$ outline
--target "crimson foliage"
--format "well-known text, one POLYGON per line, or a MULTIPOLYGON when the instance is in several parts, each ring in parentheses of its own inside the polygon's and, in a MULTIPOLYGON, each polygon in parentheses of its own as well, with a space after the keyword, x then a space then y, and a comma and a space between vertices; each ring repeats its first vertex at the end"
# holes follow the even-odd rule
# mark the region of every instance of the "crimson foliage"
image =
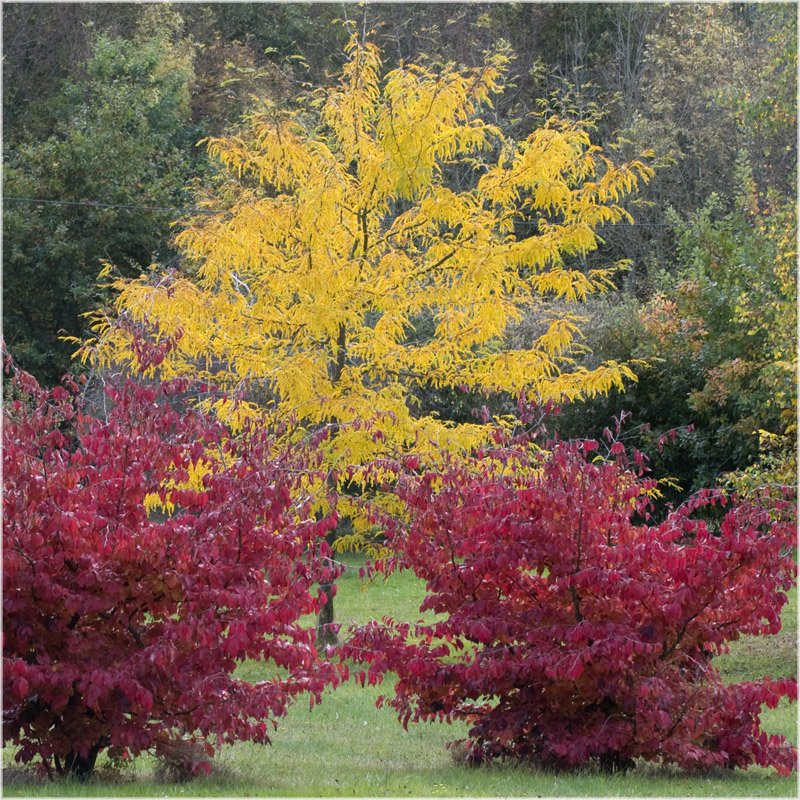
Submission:
MULTIPOLYGON (((322 599, 312 585, 333 580, 323 539, 335 520, 315 518, 300 490, 302 476, 317 467, 312 447, 281 448, 256 424, 233 439, 223 424, 182 406, 188 385, 180 381, 149 387, 128 382, 109 390, 106 420, 83 414, 78 386, 69 382, 46 393, 29 375, 19 373, 4 411, 3 446, 4 491, 3 504, 3 740, 18 746, 16 760, 26 763, 38 757, 47 772, 89 774, 101 749, 124 755, 168 749, 176 737, 198 738, 209 757, 215 744, 243 739, 269 743, 268 729, 298 695, 309 692, 313 704, 326 686, 337 684, 347 670, 317 656, 313 630, 299 624, 300 615, 317 612, 322 599), (235 668, 246 658, 273 662, 274 678, 254 683, 232 677, 235 668), (153 493, 177 506, 171 516, 148 514, 144 499, 153 493)), ((208 770, 207 760, 193 764, 194 769, 208 770)))
POLYGON ((629 464, 621 442, 614 442, 606 458, 599 458, 598 442, 552 444, 549 453, 518 446, 469 463, 452 461, 442 473, 405 474, 396 490, 405 502, 407 524, 389 523, 388 536, 395 555, 377 569, 410 568, 427 583, 427 595, 420 609, 441 615, 438 621, 411 626, 386 619, 354 631, 342 654, 370 666, 357 677, 375 684, 390 670, 399 676, 390 703, 406 726, 410 720, 468 721, 467 760, 472 763, 499 758, 519 758, 558 768, 571 768, 593 761, 610 770, 630 766, 634 758, 670 762, 685 768, 771 766, 785 774, 795 767, 796 749, 760 730, 761 704, 774 707, 782 696, 797 697, 795 678, 724 685, 712 659, 742 634, 775 634, 780 628, 779 612, 796 577, 789 550, 796 542, 792 501, 768 496, 733 502, 718 493, 704 492, 668 515, 661 525, 646 525, 653 482, 645 477, 641 460, 629 464), (722 503, 728 510, 715 532, 697 514, 701 509, 722 503))

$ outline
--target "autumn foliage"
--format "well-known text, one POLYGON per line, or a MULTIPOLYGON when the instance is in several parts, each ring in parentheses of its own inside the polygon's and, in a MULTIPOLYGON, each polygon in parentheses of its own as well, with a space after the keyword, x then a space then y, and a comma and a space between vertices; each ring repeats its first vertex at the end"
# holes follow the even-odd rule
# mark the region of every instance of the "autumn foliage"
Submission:
POLYGON ((310 498, 302 494, 303 479, 315 469, 312 448, 278 448, 257 424, 248 425, 234 441, 223 424, 186 408, 186 381, 149 386, 128 382, 107 390, 105 417, 88 415, 81 402, 80 385, 68 382, 47 393, 28 374, 16 373, 4 411, 3 444, 3 715, 4 743, 16 745, 18 762, 36 760, 50 773, 87 775, 104 748, 117 755, 168 751, 182 737, 203 743, 194 770, 207 770, 213 744, 238 740, 269 741, 268 729, 298 695, 308 692, 313 704, 325 687, 337 683, 346 670, 317 656, 313 630, 299 624, 300 616, 317 611, 321 601, 314 583, 333 577, 324 562, 324 536, 334 523, 309 513, 310 498), (265 680, 253 683, 233 677, 234 670, 245 658, 265 662, 265 680))
MULTIPOLYGON (((653 171, 642 159, 615 166, 590 140, 588 128, 552 117, 521 141, 509 140, 487 116, 508 82, 509 56, 500 48, 473 70, 408 64, 386 71, 377 45, 353 35, 338 80, 300 95, 285 108, 266 99, 236 135, 208 140, 209 155, 218 162, 220 185, 207 187, 198 199, 204 210, 175 236, 183 257, 180 271, 157 270, 136 280, 114 280, 118 314, 157 320, 164 333, 186 333, 160 367, 163 375, 209 377, 227 387, 259 382, 273 420, 295 415, 306 427, 370 420, 376 411, 396 420, 378 441, 356 424, 329 439, 330 462, 365 463, 395 449, 428 456, 444 441, 470 448, 487 437, 486 425, 449 422, 418 408, 419 395, 429 391, 499 393, 537 392, 545 398, 594 396, 635 378, 629 365, 608 362, 588 370, 573 363, 582 339, 574 312, 553 313, 548 300, 561 296, 578 313, 578 300, 609 288, 619 264, 586 270, 581 260, 598 248, 602 229, 633 220, 627 208, 631 195, 652 177, 653 171), (545 326, 533 342, 512 344, 506 331, 535 308, 545 326)), ((82 353, 104 365, 131 361, 130 333, 105 310, 94 316, 96 339, 82 353)))
POLYGON ((469 723, 468 762, 514 757, 558 768, 571 768, 594 761, 611 770, 630 765, 632 759, 662 760, 684 768, 773 766, 783 774, 795 769, 796 749, 760 730, 760 709, 797 694, 796 678, 781 677, 731 685, 722 682, 713 659, 742 634, 776 634, 786 591, 796 580, 790 552, 796 541, 792 500, 753 496, 742 502, 706 491, 668 515, 662 524, 648 524, 654 482, 645 476, 640 455, 630 462, 620 441, 605 443, 585 441, 556 443, 550 452, 505 444, 468 463, 452 460, 444 472, 406 475, 398 482, 408 521, 388 528, 395 558, 377 565, 380 570, 411 569, 426 582, 427 594, 420 611, 436 612, 435 621, 403 624, 388 618, 354 631, 344 654, 370 666, 359 677, 375 684, 388 670, 397 674, 394 696, 388 700, 404 722, 465 720, 469 723), (697 515, 714 505, 727 509, 718 531, 697 515))

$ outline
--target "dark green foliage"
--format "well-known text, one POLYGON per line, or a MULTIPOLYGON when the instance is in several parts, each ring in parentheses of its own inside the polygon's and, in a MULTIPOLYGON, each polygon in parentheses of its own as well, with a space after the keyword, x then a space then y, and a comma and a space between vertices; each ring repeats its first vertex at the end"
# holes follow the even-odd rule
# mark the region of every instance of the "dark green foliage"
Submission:
MULTIPOLYGON (((648 454, 653 475, 660 479, 672 478, 674 483, 661 485, 665 500, 678 504, 693 486, 708 485, 719 472, 720 464, 709 465, 697 432, 687 428, 694 418, 687 397, 698 379, 691 364, 687 363, 684 370, 664 371, 660 362, 654 361, 649 364, 641 363, 635 368, 639 381, 627 385, 624 392, 614 389, 606 396, 599 396, 583 402, 565 405, 559 414, 551 418, 548 427, 557 431, 563 440, 585 435, 601 438, 605 428, 613 427, 614 419, 625 416, 621 436, 627 442, 648 454), (659 444, 660 437, 673 429, 676 435, 666 448, 659 444)), ((587 320, 582 329, 593 350, 584 360, 590 368, 602 359, 625 361, 644 358, 653 354, 648 332, 641 317, 642 304, 636 299, 619 294, 587 303, 587 320)), ((728 454, 718 453, 725 459, 728 454)))
POLYGON ((46 382, 54 383, 67 368, 74 345, 59 340, 62 335, 80 336, 82 329, 81 314, 96 308, 100 297, 95 282, 104 258, 129 275, 171 255, 168 244, 170 224, 179 214, 167 208, 190 203, 186 188, 190 175, 198 171, 189 158, 200 131, 185 124, 188 107, 188 87, 192 76, 190 54, 172 46, 161 36, 143 40, 110 39, 102 36, 96 39, 83 82, 69 79, 52 102, 54 118, 53 133, 44 140, 11 142, 6 147, 4 177, 3 297, 5 341, 20 363, 46 382), (32 204, 28 199, 65 201, 58 204, 32 204), (106 206, 79 205, 98 201, 106 206), (119 208, 114 206, 146 206, 150 208, 119 208))
POLYGON ((56 100, 66 80, 83 81, 86 75, 86 62, 90 58, 95 37, 100 33, 115 38, 126 34, 135 29, 142 7, 127 3, 33 3, 9 2, 2 6, 3 66, 3 137, 6 145, 25 139, 42 140, 54 133, 57 122, 56 100))
MULTIPOLYGON (((796 386, 797 364, 795 341, 797 321, 796 250, 796 212, 793 204, 774 193, 758 194, 745 158, 737 166, 738 191, 728 203, 714 194, 704 207, 682 221, 675 211, 670 214, 677 243, 670 271, 661 275, 662 288, 645 305, 631 298, 590 303, 590 321, 583 329, 595 353, 588 359, 647 360, 638 373, 639 380, 624 391, 566 409, 555 423, 565 437, 585 434, 598 435, 622 410, 632 413, 627 424, 628 436, 650 453, 655 475, 675 478, 685 492, 714 483, 730 472, 742 472, 760 458, 765 433, 776 447, 784 440, 792 442, 796 431, 796 386), (656 438, 677 428, 675 443, 659 453, 656 438), (639 427, 646 422, 652 423, 649 429, 639 427)), ((666 494, 677 501, 684 493, 670 490, 666 494)))

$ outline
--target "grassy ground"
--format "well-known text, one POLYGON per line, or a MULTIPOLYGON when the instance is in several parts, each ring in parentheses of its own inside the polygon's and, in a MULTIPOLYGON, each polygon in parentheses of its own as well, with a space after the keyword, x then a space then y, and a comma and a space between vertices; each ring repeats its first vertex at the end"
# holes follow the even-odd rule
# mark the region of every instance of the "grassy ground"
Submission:
MULTIPOLYGON (((391 711, 374 707, 380 688, 363 688, 351 683, 325 695, 323 703, 312 711, 301 702, 280 723, 270 748, 243 743, 219 751, 211 776, 183 784, 155 780, 155 761, 147 758, 137 759, 127 770, 83 784, 40 784, 10 769, 5 769, 3 793, 8 796, 159 796, 163 797, 220 796, 516 796, 685 797, 736 796, 740 797, 797 796, 797 778, 779 779, 772 770, 716 771, 700 776, 689 776, 674 768, 643 764, 628 774, 610 775, 589 771, 573 774, 556 774, 513 766, 488 769, 469 769, 455 763, 445 746, 448 741, 465 736, 464 726, 421 724, 404 731, 391 711)), ((362 622, 388 614, 399 619, 416 620, 423 589, 410 575, 396 575, 388 582, 378 581, 362 592, 357 568, 350 569, 340 581, 336 615, 341 622, 362 622)), ((726 680, 741 680, 766 675, 796 674, 797 594, 793 590, 781 636, 738 642, 720 662, 726 680)), ((764 715, 766 729, 797 741, 796 707, 788 704, 764 715)), ((261 677, 259 664, 245 666, 242 674, 255 679, 261 677)), ((10 752, 4 752, 4 764, 10 765, 10 752)))

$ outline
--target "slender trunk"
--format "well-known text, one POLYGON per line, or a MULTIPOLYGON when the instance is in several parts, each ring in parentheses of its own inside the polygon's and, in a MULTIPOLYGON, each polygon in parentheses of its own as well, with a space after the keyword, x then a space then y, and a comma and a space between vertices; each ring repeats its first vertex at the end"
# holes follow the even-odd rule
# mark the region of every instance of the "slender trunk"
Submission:
MULTIPOLYGON (((333 627, 334 620, 333 583, 322 583, 320 587, 325 594, 327 598, 318 615, 316 643, 318 648, 329 644, 334 645, 338 643, 338 638, 333 627)), ((337 340, 333 357, 329 363, 329 375, 332 385, 336 386, 340 379, 345 365, 347 343, 345 326, 342 322, 339 327, 337 340)), ((327 533, 325 540, 331 550, 338 535, 339 525, 327 533)), ((325 558, 325 565, 331 568, 335 566, 331 559, 325 558)))
MULTIPOLYGON (((334 619, 333 590, 334 583, 320 583, 320 587, 325 594, 327 599, 320 611, 317 623, 316 645, 318 649, 329 644, 334 645, 338 643, 338 637, 333 627, 334 619)), ((337 537, 337 527, 327 533, 325 540, 328 546, 332 548, 334 542, 337 537)), ((332 568, 336 565, 327 557, 324 561, 325 566, 332 568)))

